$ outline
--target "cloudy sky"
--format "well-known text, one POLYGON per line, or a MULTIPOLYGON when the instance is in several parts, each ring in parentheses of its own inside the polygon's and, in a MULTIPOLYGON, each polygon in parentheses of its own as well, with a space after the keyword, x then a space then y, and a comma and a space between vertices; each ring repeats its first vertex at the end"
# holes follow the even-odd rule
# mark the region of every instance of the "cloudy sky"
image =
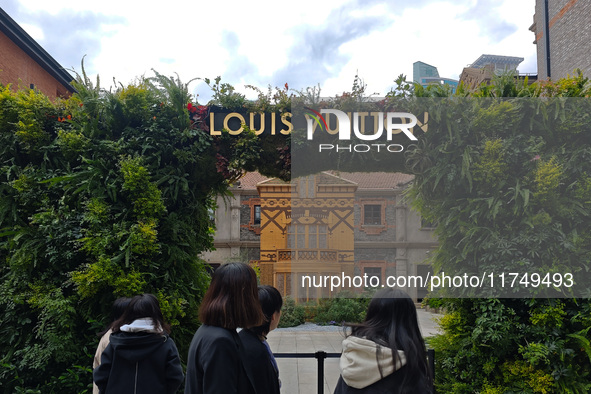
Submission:
MULTIPOLYGON (((463 68, 483 54, 518 56, 526 59, 519 67, 520 72, 536 73, 534 34, 527 29, 532 25, 535 0, 337 0, 302 0, 293 3, 274 1, 166 1, 104 0, 89 2, 77 0, 2 0, 0 6, 65 68, 79 72, 81 60, 85 55, 85 70, 93 77, 99 73, 103 86, 111 86, 113 78, 125 85, 140 76, 153 76, 152 68, 165 75, 178 74, 185 83, 194 78, 212 78, 219 77, 252 97, 253 92, 243 88, 246 83, 260 87, 289 85, 294 90, 320 84, 323 96, 333 96, 350 89, 357 72, 367 85, 368 92, 383 95, 391 89, 397 76, 404 73, 411 81, 413 61, 421 61, 436 66, 441 76, 458 79, 463 68)), ((209 90, 201 80, 195 80, 189 85, 202 104, 210 97, 209 90)))

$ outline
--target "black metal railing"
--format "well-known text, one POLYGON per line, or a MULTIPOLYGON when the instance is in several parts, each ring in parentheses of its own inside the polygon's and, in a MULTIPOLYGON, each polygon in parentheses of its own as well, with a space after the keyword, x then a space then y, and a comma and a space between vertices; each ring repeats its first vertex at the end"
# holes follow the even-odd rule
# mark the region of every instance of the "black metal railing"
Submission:
POLYGON ((275 358, 317 358, 318 373, 317 374, 318 394, 324 394, 324 360, 327 358, 339 358, 342 353, 327 353, 323 351, 318 351, 314 353, 274 353, 275 358))
MULTIPOLYGON (((318 373, 317 374, 317 380, 318 394, 324 394, 324 360, 327 358, 339 358, 341 355, 341 353, 329 353, 322 351, 318 351, 314 353, 274 353, 274 358, 316 358, 317 360, 318 373)), ((427 349, 429 366, 431 370, 431 375, 434 379, 435 368, 434 349, 427 349)), ((433 393, 435 394, 435 391, 433 387, 433 393)))

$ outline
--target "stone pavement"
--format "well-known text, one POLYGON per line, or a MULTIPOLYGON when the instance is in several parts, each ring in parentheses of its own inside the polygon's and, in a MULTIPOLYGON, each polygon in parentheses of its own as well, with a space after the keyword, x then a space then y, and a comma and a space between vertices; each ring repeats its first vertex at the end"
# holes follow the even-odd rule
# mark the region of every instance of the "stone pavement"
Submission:
MULTIPOLYGON (((268 334, 268 343, 274 353, 313 353, 320 350, 330 353, 341 353, 341 343, 344 338, 343 330, 339 327, 322 327, 306 324, 307 325, 291 328, 277 329, 268 334)), ((280 372, 280 378, 282 382, 281 394, 317 394, 317 368, 318 363, 315 358, 278 358, 277 361, 280 372)), ((324 394, 332 394, 339 377, 339 358, 327 358, 324 362, 324 394)), ((423 337, 428 337, 437 334, 439 330, 436 320, 442 316, 419 309, 417 310, 419 323, 423 337)))

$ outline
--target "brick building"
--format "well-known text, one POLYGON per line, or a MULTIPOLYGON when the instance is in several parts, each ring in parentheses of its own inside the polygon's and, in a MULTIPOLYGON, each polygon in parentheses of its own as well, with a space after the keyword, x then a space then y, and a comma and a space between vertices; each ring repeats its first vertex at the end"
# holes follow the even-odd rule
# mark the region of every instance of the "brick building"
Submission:
POLYGON ((530 30, 536 35, 534 43, 537 47, 537 57, 538 79, 544 79, 550 78, 555 80, 572 75, 575 69, 580 69, 586 77, 591 75, 591 0, 536 0, 535 12, 530 30))
POLYGON ((537 80, 537 75, 525 74, 520 74, 517 69, 518 65, 525 59, 518 57, 497 55, 483 54, 471 64, 462 71, 459 81, 469 88, 473 89, 483 84, 488 85, 495 75, 508 73, 512 73, 519 78, 525 78, 527 75, 529 84, 537 80))
MULTIPOLYGON (((304 276, 340 275, 376 277, 375 281, 384 284, 388 276, 425 276, 432 270, 426 261, 429 254, 437 245, 432 226, 422 221, 420 217, 403 199, 403 192, 414 177, 400 173, 334 173, 326 172, 298 179, 288 183, 275 179, 268 179, 257 173, 248 173, 232 190, 233 196, 219 199, 215 218, 217 230, 214 239, 215 251, 202 254, 205 261, 214 266, 230 261, 256 261, 261 269, 261 283, 275 285, 284 295, 290 295, 300 301, 331 296, 328 286, 314 287, 300 285, 304 276)), ((413 297, 420 300, 427 290, 409 286, 404 289, 413 297)))
POLYGON ((11 84, 13 89, 24 88, 36 88, 51 99, 58 97, 69 97, 75 90, 70 83, 75 79, 29 35, 0 7, 0 84, 5 85, 11 84))

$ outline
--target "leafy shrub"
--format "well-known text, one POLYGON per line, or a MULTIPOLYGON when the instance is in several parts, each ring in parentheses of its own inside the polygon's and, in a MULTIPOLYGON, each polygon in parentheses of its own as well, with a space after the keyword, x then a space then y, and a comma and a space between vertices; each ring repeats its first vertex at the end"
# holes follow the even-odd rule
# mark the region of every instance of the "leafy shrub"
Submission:
POLYGON ((434 309, 438 309, 442 307, 444 303, 444 299, 441 298, 425 297, 422 302, 422 305, 426 307, 434 309))
POLYGON ((591 258, 591 216, 588 175, 591 171, 590 160, 577 161, 572 158, 591 158, 590 139, 589 96, 591 92, 589 81, 580 74, 572 78, 538 84, 516 83, 513 77, 496 79, 470 93, 460 86, 458 95, 472 97, 468 102, 475 107, 460 106, 464 119, 453 126, 443 124, 456 117, 451 115, 455 100, 444 101, 448 119, 439 124, 430 117, 430 128, 416 148, 407 152, 408 163, 414 168, 415 177, 407 196, 424 219, 437 223, 438 248, 428 257, 437 273, 466 272, 473 274, 508 272, 571 272, 577 276, 577 291, 572 293, 565 286, 559 289, 521 286, 522 294, 492 292, 476 294, 489 297, 500 296, 516 298, 475 298, 475 290, 462 287, 441 295, 460 298, 445 298, 442 305, 448 313, 439 322, 444 333, 430 340, 436 355, 436 387, 443 393, 591 393, 591 348, 589 338, 591 327, 591 302, 588 297, 589 265, 591 258), (581 299, 567 298, 573 294, 586 296, 581 299), (471 119, 469 108, 479 108, 471 119), (528 97, 528 99, 499 99, 509 97, 528 97), (581 98, 564 100, 552 96, 581 98))
MULTIPOLYGON (((50 392, 81 392, 89 385, 91 373, 80 365, 90 365, 97 339, 94 332, 106 324, 114 297, 145 292, 157 293, 166 319, 173 323, 173 336, 183 357, 198 323, 196 309, 208 280, 198 253, 213 247, 210 214, 216 196, 247 169, 289 179, 290 147, 273 145, 268 139, 230 138, 226 133, 213 140, 202 128, 201 110, 191 104, 186 84, 158 75, 155 79, 106 93, 83 76, 77 84, 78 93, 67 100, 54 103, 33 90, 14 92, 0 85, 0 214, 0 382, 5 393, 38 393, 51 386, 50 392), (264 152, 264 163, 255 163, 264 152)), ((590 197, 591 154, 588 129, 588 100, 578 100, 567 106, 574 116, 562 112, 566 102, 557 102, 555 108, 521 105, 517 99, 484 109, 471 125, 449 119, 440 111, 431 115, 430 131, 400 163, 390 166, 390 171, 411 171, 416 175, 408 195, 425 220, 440 223, 437 229, 439 246, 430 261, 439 271, 466 260, 489 272, 501 265, 522 269, 527 263, 552 266, 558 261, 575 267, 582 278, 588 278, 591 258, 590 197), (519 116, 530 128, 526 134, 512 128, 506 120, 519 116), (544 123, 533 124, 530 114, 544 111, 544 123)), ((591 393, 590 299, 446 299, 442 305, 449 311, 440 324, 445 332, 429 341, 436 348, 436 382, 441 393, 562 392, 591 393)), ((589 80, 580 75, 562 81, 528 85, 507 78, 471 92, 460 85, 457 94, 477 97, 538 96, 590 97, 589 80)), ((334 298, 318 305, 315 321, 361 321, 367 302, 352 298, 334 298)), ((247 105, 243 96, 218 80, 212 86, 216 103, 230 107, 247 105)), ((307 309, 286 297, 281 327, 303 324, 307 309)), ((410 97, 409 85, 400 79, 393 98, 410 97)), ((442 92, 417 89, 421 94, 439 96, 442 92)))
POLYGON ((298 326, 305 322, 306 308, 302 305, 296 304, 295 300, 288 296, 283 299, 282 313, 278 327, 282 328, 298 326))
POLYGON ((355 297, 354 295, 341 293, 333 298, 320 300, 317 308, 317 312, 314 321, 320 324, 335 324, 340 325, 344 323, 358 323, 363 321, 365 317, 367 309, 367 306, 370 300, 367 296, 359 297, 355 297))
POLYGON ((588 380, 591 364, 591 349, 589 345, 588 334, 591 321, 591 303, 573 300, 533 299, 446 299, 444 304, 448 312, 439 322, 444 333, 431 338, 429 345, 435 349, 436 359, 436 382, 439 392, 452 393, 471 393, 475 392, 498 393, 514 392, 527 393, 560 393, 564 392, 585 393, 591 391, 591 385, 588 380))
POLYGON ((193 105, 187 86, 178 79, 165 77, 157 73, 154 79, 139 79, 135 84, 105 91, 84 76, 73 82, 78 92, 68 99, 52 102, 44 95, 32 89, 15 92, 0 84, 0 219, 0 382, 2 392, 33 392, 84 393, 92 378, 89 368, 98 339, 96 335, 109 321, 111 305, 117 297, 150 292, 158 297, 164 317, 172 326, 172 335, 183 359, 198 324, 198 305, 210 279, 199 254, 213 247, 213 230, 210 218, 217 196, 225 194, 229 184, 244 173, 244 167, 275 176, 286 168, 277 162, 276 147, 286 143, 281 138, 267 141, 268 153, 258 166, 260 150, 258 139, 245 133, 245 138, 235 138, 224 135, 214 138, 202 128, 207 108, 193 105))
POLYGON ((318 312, 318 301, 314 300, 303 304, 304 309, 305 313, 305 321, 309 322, 314 321, 318 312))

